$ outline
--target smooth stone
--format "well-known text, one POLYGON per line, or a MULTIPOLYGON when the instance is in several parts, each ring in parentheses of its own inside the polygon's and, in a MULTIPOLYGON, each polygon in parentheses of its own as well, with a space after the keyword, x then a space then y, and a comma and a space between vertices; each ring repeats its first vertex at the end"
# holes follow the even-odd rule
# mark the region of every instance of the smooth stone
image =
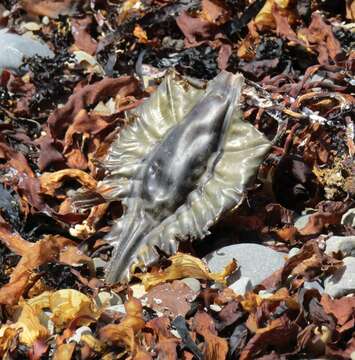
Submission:
POLYGON ((46 44, 28 37, 15 34, 7 32, 9 29, 2 29, 0 32, 0 46, 1 50, 0 55, 0 70, 1 72, 4 68, 17 71, 22 64, 24 57, 32 57, 37 55, 41 57, 48 57, 53 58, 54 54, 49 48, 46 44))
POLYGON ((305 281, 303 287, 308 290, 313 289, 319 290, 317 291, 321 294, 325 293, 324 292, 324 289, 320 283, 316 281, 305 281))
POLYGON ((355 293, 355 257, 347 257, 343 259, 344 266, 336 271, 333 275, 325 279, 324 283, 325 287, 325 293, 326 293, 335 298, 355 293))
POLYGON ((299 253, 300 251, 300 249, 296 247, 294 247, 290 249, 288 255, 289 258, 299 253))
POLYGON ((112 306, 116 305, 121 304, 123 303, 121 297, 115 293, 114 292, 102 291, 95 297, 95 300, 97 304, 99 307, 106 306, 112 306))
POLYGON ((251 243, 243 243, 224 247, 209 254, 204 259, 208 265, 209 269, 213 272, 220 272, 234 259, 237 261, 238 269, 228 280, 230 285, 241 277, 245 277, 249 278, 253 286, 257 285, 276 271, 283 267, 286 254, 278 252, 262 245, 251 243))
POLYGON ((353 209, 349 209, 342 217, 341 222, 342 225, 348 225, 354 227, 355 227, 355 208, 351 208, 353 209))
POLYGON ((253 290, 253 286, 249 278, 245 277, 242 277, 228 287, 234 291, 234 292, 240 295, 245 295, 245 293, 250 292, 253 290))
POLYGON ((196 292, 199 292, 201 288, 200 281, 194 278, 185 278, 180 281, 184 282, 192 291, 196 292))
POLYGON ((336 253, 340 251, 341 251, 344 257, 353 256, 355 256, 355 236, 331 236, 326 242, 326 246, 325 253, 329 255, 332 255, 332 253, 336 253))
POLYGON ((294 226, 298 229, 296 230, 300 230, 306 226, 311 215, 312 214, 306 214, 308 215, 303 215, 301 216, 296 220, 294 226))

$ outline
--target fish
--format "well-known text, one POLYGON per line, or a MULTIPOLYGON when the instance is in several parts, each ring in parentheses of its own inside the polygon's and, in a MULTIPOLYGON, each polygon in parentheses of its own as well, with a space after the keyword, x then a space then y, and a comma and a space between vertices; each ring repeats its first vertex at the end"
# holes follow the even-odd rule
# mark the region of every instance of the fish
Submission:
POLYGON ((113 225, 111 231, 105 238, 113 247, 112 257, 106 269, 105 278, 106 283, 129 282, 136 270, 146 271, 149 266, 158 260, 161 252, 170 255, 176 253, 179 241, 202 239, 209 234, 209 230, 223 215, 239 206, 245 197, 247 191, 253 183, 259 166, 271 146, 269 140, 251 124, 244 121, 241 109, 241 96, 244 84, 244 75, 223 71, 207 83, 193 82, 174 71, 168 71, 158 88, 149 98, 136 108, 127 112, 128 124, 119 133, 109 150, 104 165, 108 175, 98 184, 98 191, 105 201, 121 200, 125 212, 113 225))

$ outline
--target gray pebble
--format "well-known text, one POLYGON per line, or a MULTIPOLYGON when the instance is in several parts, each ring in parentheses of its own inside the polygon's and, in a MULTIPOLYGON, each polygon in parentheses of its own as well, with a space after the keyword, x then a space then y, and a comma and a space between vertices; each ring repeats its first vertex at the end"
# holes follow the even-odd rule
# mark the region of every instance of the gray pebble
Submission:
POLYGON ((319 293, 322 294, 324 293, 324 289, 320 283, 316 281, 305 281, 303 286, 304 286, 305 289, 314 289, 318 290, 319 293))
POLYGON ((249 278, 245 277, 242 277, 228 287, 235 291, 234 292, 240 295, 246 295, 244 294, 253 290, 253 286, 249 278))
POLYGON ((355 256, 355 236, 331 236, 326 242, 326 246, 325 253, 329 255, 332 255, 332 253, 336 253, 340 251, 341 251, 344 257, 351 256, 355 256))
POLYGON ((223 270, 226 265, 230 263, 234 259, 236 259, 239 269, 228 279, 230 284, 242 277, 248 277, 253 286, 256 286, 273 273, 281 268, 285 262, 285 254, 277 252, 268 247, 252 243, 243 243, 224 247, 207 255, 204 259, 207 263, 209 268, 212 272, 219 272, 223 270))
POLYGON ((296 247, 294 247, 290 249, 288 255, 289 258, 299 253, 300 251, 300 249, 296 247))
POLYGON ((306 214, 308 215, 303 215, 299 217, 296 221, 294 225, 297 229, 298 230, 300 230, 306 226, 308 222, 311 215, 312 214, 306 214))
POLYGON ((333 275, 325 279, 324 283, 325 287, 325 293, 326 293, 335 298, 355 293, 355 257, 347 257, 343 259, 344 266, 336 271, 333 275))
POLYGON ((49 49, 47 45, 37 40, 24 36, 7 32, 8 29, 2 29, 0 32, 0 72, 6 68, 14 71, 18 70, 22 63, 24 57, 32 57, 36 55, 43 57, 54 57, 54 53, 49 49))
POLYGON ((349 209, 342 217, 341 222, 342 225, 346 225, 350 226, 355 227, 355 208, 351 208, 353 209, 349 209))
POLYGON ((184 282, 192 291, 196 292, 199 292, 201 288, 200 281, 194 278, 185 278, 180 281, 184 282))

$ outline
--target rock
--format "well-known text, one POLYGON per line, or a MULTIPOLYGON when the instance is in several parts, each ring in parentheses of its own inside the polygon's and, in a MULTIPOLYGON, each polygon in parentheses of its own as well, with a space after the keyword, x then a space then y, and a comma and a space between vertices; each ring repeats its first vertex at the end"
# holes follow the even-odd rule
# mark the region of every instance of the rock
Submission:
POLYGON ((165 283, 159 284, 150 289, 147 294, 147 304, 149 307, 157 312, 164 314, 168 316, 173 316, 174 318, 179 315, 184 316, 191 308, 191 303, 196 297, 196 293, 192 291, 190 287, 183 282, 178 280, 176 280, 171 283, 165 283))
POLYGON ((332 253, 336 253, 340 251, 341 251, 344 257, 353 256, 355 256, 355 236, 331 236, 326 242, 326 246, 325 253, 329 255, 332 255, 332 253))
POLYGON ((41 57, 54 57, 54 53, 49 49, 47 45, 37 40, 24 36, 7 32, 9 29, 2 29, 0 32, 0 46, 1 50, 0 55, 0 72, 6 68, 12 70, 17 71, 22 64, 24 57, 32 57, 37 55, 41 57))
POLYGON ((296 247, 294 247, 290 249, 288 255, 289 258, 299 253, 300 251, 300 249, 296 247))
POLYGON ((305 281, 303 286, 304 286, 305 289, 314 289, 318 290, 319 293, 322 294, 324 293, 324 289, 320 283, 316 281, 305 281))
POLYGON ((112 306, 120 304, 122 304, 122 300, 120 296, 113 292, 103 291, 102 290, 95 298, 95 300, 97 304, 99 307, 106 306, 112 306))
POLYGON ((353 209, 349 209, 342 217, 341 222, 342 225, 348 225, 354 227, 355 227, 355 208, 351 208, 353 209))
POLYGON ((225 266, 231 262, 233 258, 236 259, 239 269, 229 278, 229 284, 233 283, 241 277, 249 278, 253 286, 255 286, 262 282, 262 281, 284 265, 285 261, 285 254, 277 252, 268 247, 252 243, 243 243, 224 247, 207 255, 204 259, 207 263, 209 268, 212 272, 219 272, 223 270, 225 266))
POLYGON ((299 217, 296 221, 294 225, 297 229, 298 230, 300 230, 306 226, 308 222, 311 215, 312 214, 306 214, 308 215, 303 215, 299 217))
POLYGON ((249 278, 245 277, 242 277, 228 287, 232 289, 233 291, 239 295, 244 295, 244 294, 253 290, 253 286, 249 278))
POLYGON ((325 287, 325 293, 326 293, 335 298, 343 296, 349 294, 355 293, 355 257, 347 257, 343 259, 344 266, 336 271, 333 275, 325 279, 324 283, 325 287))
POLYGON ((199 292, 201 288, 200 281, 194 278, 185 278, 181 280, 183 282, 192 290, 195 292, 199 292))

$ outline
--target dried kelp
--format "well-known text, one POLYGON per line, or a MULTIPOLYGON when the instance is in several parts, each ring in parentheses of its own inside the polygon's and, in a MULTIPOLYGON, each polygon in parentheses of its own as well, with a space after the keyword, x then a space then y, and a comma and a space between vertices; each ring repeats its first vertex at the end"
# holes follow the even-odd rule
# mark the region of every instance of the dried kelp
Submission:
MULTIPOLYGON (((0 4, 0 27, 10 29, 13 36, 42 43, 52 52, 53 58, 23 58, 23 67, 16 70, 5 47, 0 53, 4 65, 0 80, 0 359, 208 359, 272 359, 299 358, 350 359, 355 353, 355 296, 341 294, 355 291, 353 258, 355 214, 353 90, 355 1, 347 0, 192 0, 125 0, 121 1, 83 0, 3 0, 0 4), (203 154, 209 167, 196 166, 203 174, 190 181, 180 200, 172 189, 161 205, 156 205, 160 193, 147 200, 142 174, 149 168, 157 148, 160 155, 170 131, 183 125, 191 109, 200 106, 207 92, 231 88, 224 101, 211 100, 209 118, 222 111, 216 132, 207 132, 214 148, 203 154), (153 260, 160 245, 174 249, 179 238, 198 238, 211 231, 203 240, 179 242, 179 252, 170 256, 159 250, 159 260, 142 273, 136 271, 130 284, 106 284, 103 269, 112 256, 112 246, 104 239, 118 219, 113 238, 138 254, 141 241, 152 241, 148 254, 153 260), (258 180, 242 202, 243 187, 236 176, 233 182, 220 168, 225 165, 231 176, 245 171, 239 164, 253 166, 251 136, 259 142, 258 130, 273 142, 258 170, 258 180), (208 83, 223 70, 244 74, 246 85, 235 105, 228 132, 222 129, 229 108, 233 108, 233 74, 219 76, 232 79, 230 84, 208 83), (254 250, 252 257, 238 248, 241 241, 249 249, 263 248, 252 243, 267 245, 285 254, 273 254, 287 261, 273 275, 266 271, 273 259, 254 250), (136 225, 147 224, 147 233, 138 235, 138 249, 128 247, 135 216, 136 225), (110 155, 116 147, 121 160, 109 166, 110 174, 101 165, 114 141, 110 155), (250 150, 242 163, 239 153, 225 151, 231 140, 250 150), (254 273, 265 279, 252 289, 254 273), (249 262, 251 272, 247 274, 243 259, 249 262), (73 205, 85 205, 78 213, 74 211, 73 205), (228 211, 232 203, 238 207, 236 212, 228 211), (253 135, 242 139, 248 128, 253 135), (181 75, 168 73, 172 67, 181 75), (129 227, 119 231, 119 224, 129 227), (76 191, 85 186, 85 193, 76 191)), ((181 175, 173 152, 159 169, 181 175)), ((164 176, 157 184, 166 192, 180 181, 176 175, 168 185, 164 176)), ((188 126, 203 123, 208 117, 192 120, 188 126)), ((187 161, 192 152, 185 148, 181 158, 187 161)), ((186 170, 185 180, 193 176, 186 170)))

